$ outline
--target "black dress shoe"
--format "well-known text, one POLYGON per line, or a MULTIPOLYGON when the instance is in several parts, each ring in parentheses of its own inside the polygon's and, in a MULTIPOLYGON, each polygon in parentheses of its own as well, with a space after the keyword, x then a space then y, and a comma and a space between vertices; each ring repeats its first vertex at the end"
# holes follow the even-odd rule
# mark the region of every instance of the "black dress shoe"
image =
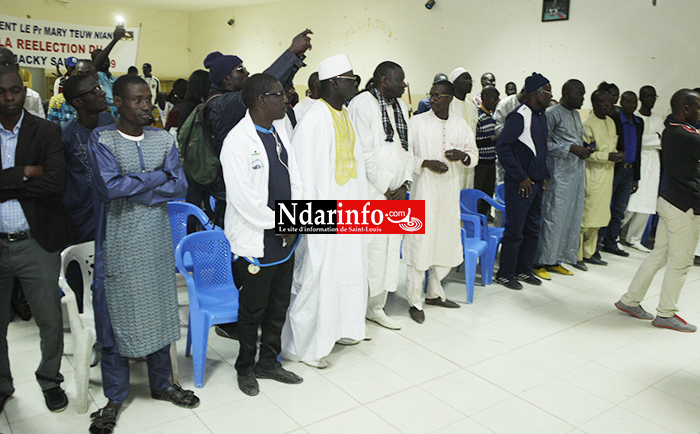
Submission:
POLYGON ((425 303, 428 305, 437 306, 448 308, 460 308, 461 306, 455 302, 447 299, 443 300, 439 297, 432 299, 425 299, 425 303))
POLYGON ((409 309, 409 313, 412 319, 418 323, 420 324, 424 323, 425 319, 425 315, 423 311, 424 310, 419 310, 415 307, 411 306, 409 309))
POLYGON ((237 329, 238 323, 226 323, 215 326, 215 333, 219 336, 229 339, 238 340, 238 333, 237 329))
POLYGON ((49 410, 53 412, 60 412, 66 409, 69 402, 67 397, 64 391, 61 387, 55 387, 43 391, 44 396, 46 405, 49 410))
POLYGON ((608 263, 599 258, 597 258, 594 256, 590 257, 592 258, 584 258, 583 262, 584 261, 586 263, 603 266, 608 265, 608 263))
POLYGON ((10 397, 12 395, 10 395, 0 392, 0 414, 3 411, 5 404, 10 397))
POLYGON ((246 374, 238 373, 237 377, 238 385, 240 390, 247 395, 251 396, 255 396, 259 394, 259 386, 254 371, 246 374))
POLYGON ((616 246, 612 247, 605 246, 603 249, 604 252, 610 253, 619 256, 624 257, 628 257, 629 253, 623 250, 616 246))
POLYGON ((584 261, 578 261, 577 263, 573 264, 571 264, 573 267, 582 271, 588 271, 588 267, 586 265, 584 261))

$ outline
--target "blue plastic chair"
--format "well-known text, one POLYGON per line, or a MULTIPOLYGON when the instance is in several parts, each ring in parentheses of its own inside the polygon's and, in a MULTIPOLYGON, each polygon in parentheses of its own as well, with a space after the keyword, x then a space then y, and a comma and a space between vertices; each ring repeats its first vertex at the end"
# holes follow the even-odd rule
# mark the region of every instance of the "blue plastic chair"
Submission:
POLYGON ((482 279, 483 280, 485 263, 484 258, 488 256, 488 246, 487 242, 482 240, 479 235, 479 228, 481 225, 480 219, 476 216, 462 213, 461 217, 464 226, 461 230, 461 236, 464 255, 464 271, 467 293, 467 303, 470 304, 473 302, 477 260, 481 257, 482 279), (471 230, 466 228, 471 225, 471 230), (472 235, 469 235, 470 231, 472 235))
POLYGON ((218 324, 236 322, 238 317, 239 293, 234 283, 232 273, 232 256, 229 243, 222 230, 196 232, 183 238, 176 248, 176 266, 187 282, 189 301, 189 317, 186 350, 186 356, 192 353, 195 387, 202 388, 203 384, 209 331, 210 327, 218 324), (192 257, 193 275, 189 273, 185 267, 184 258, 188 254, 192 257))
MULTIPOLYGON (((496 186, 495 190, 495 194, 496 200, 505 206, 505 186, 504 184, 500 184, 496 186)), ((501 211, 502 215, 502 226, 505 222, 505 210, 501 211)))
MULTIPOLYGON (((186 202, 172 201, 168 203, 169 219, 172 231, 173 245, 175 248, 179 243, 187 234, 187 224, 189 216, 195 216, 206 230, 211 230, 216 229, 204 212, 199 207, 186 202)), ((187 256, 184 263, 187 270, 192 272, 192 262, 191 257, 187 256)))
MULTIPOLYGON (((473 215, 478 217, 481 224, 479 228, 475 228, 474 230, 478 229, 481 239, 487 242, 489 251, 484 261, 483 259, 481 265, 482 285, 491 285, 497 250, 503 236, 504 228, 498 227, 488 227, 487 215, 479 214, 477 206, 479 200, 484 200, 496 209, 505 213, 505 206, 479 190, 473 189, 462 189, 460 196, 460 203, 461 213, 473 215)), ((469 228, 465 228, 469 236, 473 236, 469 228)))

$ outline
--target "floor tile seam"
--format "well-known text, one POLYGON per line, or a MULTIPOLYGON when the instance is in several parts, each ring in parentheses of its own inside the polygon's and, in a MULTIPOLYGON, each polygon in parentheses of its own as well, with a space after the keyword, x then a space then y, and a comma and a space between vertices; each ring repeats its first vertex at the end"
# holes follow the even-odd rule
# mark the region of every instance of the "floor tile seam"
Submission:
MULTIPOLYGON (((465 415, 467 418, 471 418, 476 412, 470 415, 465 413, 461 410, 455 407, 451 404, 423 387, 425 385, 429 382, 434 380, 432 380, 425 382, 418 386, 417 387, 439 400, 443 402, 457 411, 465 415)), ((487 409, 500 403, 506 400, 517 396, 511 392, 501 388, 500 386, 494 384, 483 378, 479 377, 481 380, 485 381, 489 384, 508 394, 509 396, 490 405, 489 405, 481 410, 487 409)), ((471 373, 473 375, 477 375, 472 373, 471 373)), ((445 375, 450 375, 449 373, 445 375)))
MULTIPOLYGON (((191 415, 184 415, 184 416, 172 418, 167 421, 160 424, 156 425, 136 431, 133 431, 132 434, 139 434, 166 424, 172 422, 180 420, 190 416, 191 415)), ((211 430, 202 422, 209 432, 211 433, 211 430)), ((197 417, 196 413, 192 412, 191 414, 193 414, 197 417)), ((119 428, 115 428, 116 431, 119 428)), ((196 433, 199 434, 201 433, 196 433)))
POLYGON ((417 345, 422 346, 426 344, 435 340, 454 335, 460 331, 451 327, 444 325, 452 330, 452 333, 437 338, 429 341, 423 342, 419 342, 407 336, 402 334, 395 331, 396 333, 412 342, 413 343, 417 345))
MULTIPOLYGON (((654 425, 659 426, 669 431, 673 432, 673 430, 662 425, 653 420, 646 416, 646 415, 650 414, 648 411, 639 413, 630 409, 624 407, 621 405, 633 398, 637 395, 645 391, 650 388, 654 388, 651 386, 647 388, 617 405, 616 407, 620 407, 623 410, 633 414, 637 416, 654 425)), ((681 399, 662 391, 658 390, 672 398, 681 399)))
MULTIPOLYGON (((569 386, 573 387, 577 389, 585 394, 589 394, 606 402, 610 404, 610 406, 600 413, 599 413, 583 422, 578 425, 578 427, 608 411, 612 408, 617 406, 618 404, 596 394, 592 392, 586 390, 580 387, 579 386, 559 377, 554 377, 569 384, 569 386)), ((521 396, 519 396, 523 394, 534 388, 540 386, 538 385, 525 390, 519 394, 517 396, 529 403, 539 408, 544 411, 548 411, 538 406, 534 403, 528 400, 521 396)), ((544 384, 543 382, 539 385, 544 384)), ((550 379, 546 381, 551 381, 550 379)), ((570 424, 570 422, 566 422, 570 424)))
MULTIPOLYGON (((396 371, 390 366, 383 362, 379 360, 375 360, 375 361, 396 374, 410 382, 414 386, 419 386, 419 385, 429 381, 432 381, 434 378, 425 381, 421 383, 415 383, 415 381, 410 378, 408 378, 400 373, 396 371)), ((444 375, 450 374, 455 372, 463 368, 455 363, 439 355, 428 349, 423 347, 424 349, 441 358, 452 365, 456 368, 450 371, 443 374, 444 375)))
POLYGON ((611 401, 605 397, 601 396, 594 392, 588 391, 582 388, 576 384, 562 377, 563 375, 555 377, 561 380, 568 383, 573 386, 585 391, 597 397, 609 402, 617 407, 621 403, 646 390, 653 386, 631 377, 623 373, 614 370, 606 366, 600 364, 594 361, 590 362, 595 363, 600 366, 607 369, 613 370, 616 374, 621 375, 626 378, 633 381, 644 384, 644 388, 640 390, 634 394, 626 398, 619 402, 611 401))
MULTIPOLYGON (((298 427, 303 428, 306 426, 312 425, 320 421, 315 421, 307 425, 303 425, 299 422, 290 414, 286 411, 279 405, 267 394, 280 389, 274 389, 269 392, 259 392, 263 395, 274 405, 295 423, 298 427)), ((339 387, 324 377, 323 378, 330 383, 339 390, 345 395, 354 401, 357 405, 351 408, 327 417, 320 420, 325 420, 338 415, 358 408, 364 405, 363 404, 339 387)))
MULTIPOLYGON (((555 415, 531 402, 526 400, 521 397, 517 395, 514 395, 514 399, 515 398, 528 404, 547 414, 572 427, 572 430, 576 429, 577 427, 566 421, 560 417, 555 415)), ((487 410, 488 409, 485 409, 478 412, 473 415, 474 416, 487 410)))

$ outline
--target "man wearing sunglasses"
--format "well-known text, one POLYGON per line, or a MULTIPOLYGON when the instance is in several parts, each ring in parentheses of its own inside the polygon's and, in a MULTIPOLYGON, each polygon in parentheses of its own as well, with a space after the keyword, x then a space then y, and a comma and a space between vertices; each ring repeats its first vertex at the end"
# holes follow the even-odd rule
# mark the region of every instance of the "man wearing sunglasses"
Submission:
POLYGON ((301 199, 301 179, 283 120, 285 116, 288 101, 282 86, 276 78, 268 74, 255 74, 248 79, 242 90, 242 97, 248 109, 246 115, 227 136, 222 147, 221 160, 227 194, 226 235, 231 245, 231 251, 240 257, 234 264, 241 279, 237 333, 240 344, 239 354, 235 364, 240 391, 253 397, 259 393, 257 378, 271 379, 289 384, 300 384, 303 380, 292 372, 285 370, 277 360, 281 350, 281 333, 290 299, 294 264, 293 250, 296 238, 293 234, 275 235, 275 203, 279 200, 301 199), (258 328, 262 329, 259 361, 255 362, 258 328))
MULTIPOLYGON (((304 251, 298 256, 303 265, 297 268, 294 291, 297 295, 292 301, 282 335, 284 357, 321 369, 329 366, 324 357, 330 353, 336 342, 349 345, 358 343, 366 338, 365 319, 368 289, 367 282, 367 237, 359 234, 306 234, 301 241, 304 251)), ((338 54, 319 63, 318 72, 323 95, 308 110, 294 132, 292 143, 301 176, 303 200, 364 200, 369 197, 362 144, 355 131, 344 103, 354 95, 355 79, 349 59, 345 54, 338 54)))
POLYGON ((504 234, 502 242, 499 270, 494 280, 510 289, 517 290, 522 289, 521 280, 533 285, 541 285, 541 281, 532 274, 532 268, 537 251, 541 224, 541 214, 542 198, 550 174, 547 164, 548 150, 547 146, 548 128, 545 112, 552 97, 550 81, 540 74, 534 73, 526 79, 524 88, 525 98, 524 102, 508 115, 503 129, 496 145, 497 156, 505 171, 505 199, 507 208, 504 234))
MULTIPOLYGON (((63 201, 70 214, 80 231, 80 238, 75 242, 80 243, 94 240, 94 234, 97 223, 93 207, 91 171, 89 169, 87 150, 87 143, 94 129, 101 126, 113 124, 115 122, 110 112, 106 112, 108 105, 106 94, 95 79, 87 75, 74 75, 66 80, 63 88, 66 102, 76 109, 77 116, 62 126, 62 139, 66 163, 66 190, 63 201)), ((69 265, 66 274, 66 280, 75 293, 79 308, 82 312, 83 291, 82 275, 76 263, 69 265)))
MULTIPOLYGON (((241 92, 249 74, 241 59, 237 56, 223 54, 217 51, 209 54, 204 61, 204 66, 209 69, 211 82, 210 97, 218 94, 207 103, 205 114, 215 141, 214 147, 216 154, 220 154, 224 139, 229 132, 244 116, 246 112, 246 107, 243 101, 241 92)), ((285 88, 291 85, 296 72, 303 66, 304 53, 311 48, 310 38, 311 30, 307 29, 294 38, 290 47, 268 68, 263 72, 276 77, 285 88)), ((225 208, 225 183, 221 181, 215 185, 207 186, 214 197, 218 200, 216 214, 222 221, 225 208)))
POLYGON ((421 325, 425 320, 424 304, 448 308, 460 308, 459 304, 446 298, 441 282, 453 267, 458 266, 463 260, 460 232, 460 209, 459 200, 463 174, 467 168, 477 166, 479 159, 474 133, 463 118, 452 114, 449 108, 454 98, 454 85, 447 80, 433 85, 429 94, 431 111, 413 117, 410 122, 415 162, 411 200, 425 200, 425 234, 406 234, 403 245, 403 257, 407 265, 407 297, 410 317, 421 325), (425 303, 422 299, 425 271, 429 271, 425 303))

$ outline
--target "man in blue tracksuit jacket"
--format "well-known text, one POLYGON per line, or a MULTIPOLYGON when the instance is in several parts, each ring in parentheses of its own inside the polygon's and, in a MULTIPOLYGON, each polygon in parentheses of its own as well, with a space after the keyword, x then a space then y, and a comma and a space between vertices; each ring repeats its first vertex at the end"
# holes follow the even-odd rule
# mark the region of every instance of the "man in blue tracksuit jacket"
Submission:
POLYGON ((547 167, 547 140, 548 130, 545 112, 552 97, 550 81, 538 73, 534 73, 526 79, 524 91, 526 95, 525 101, 512 112, 508 116, 496 147, 498 158, 505 171, 505 191, 506 213, 502 243, 499 270, 496 277, 496 281, 511 289, 517 290, 522 288, 520 281, 539 286, 542 282, 531 273, 537 250, 541 221, 541 207, 542 199, 550 173, 547 167))

